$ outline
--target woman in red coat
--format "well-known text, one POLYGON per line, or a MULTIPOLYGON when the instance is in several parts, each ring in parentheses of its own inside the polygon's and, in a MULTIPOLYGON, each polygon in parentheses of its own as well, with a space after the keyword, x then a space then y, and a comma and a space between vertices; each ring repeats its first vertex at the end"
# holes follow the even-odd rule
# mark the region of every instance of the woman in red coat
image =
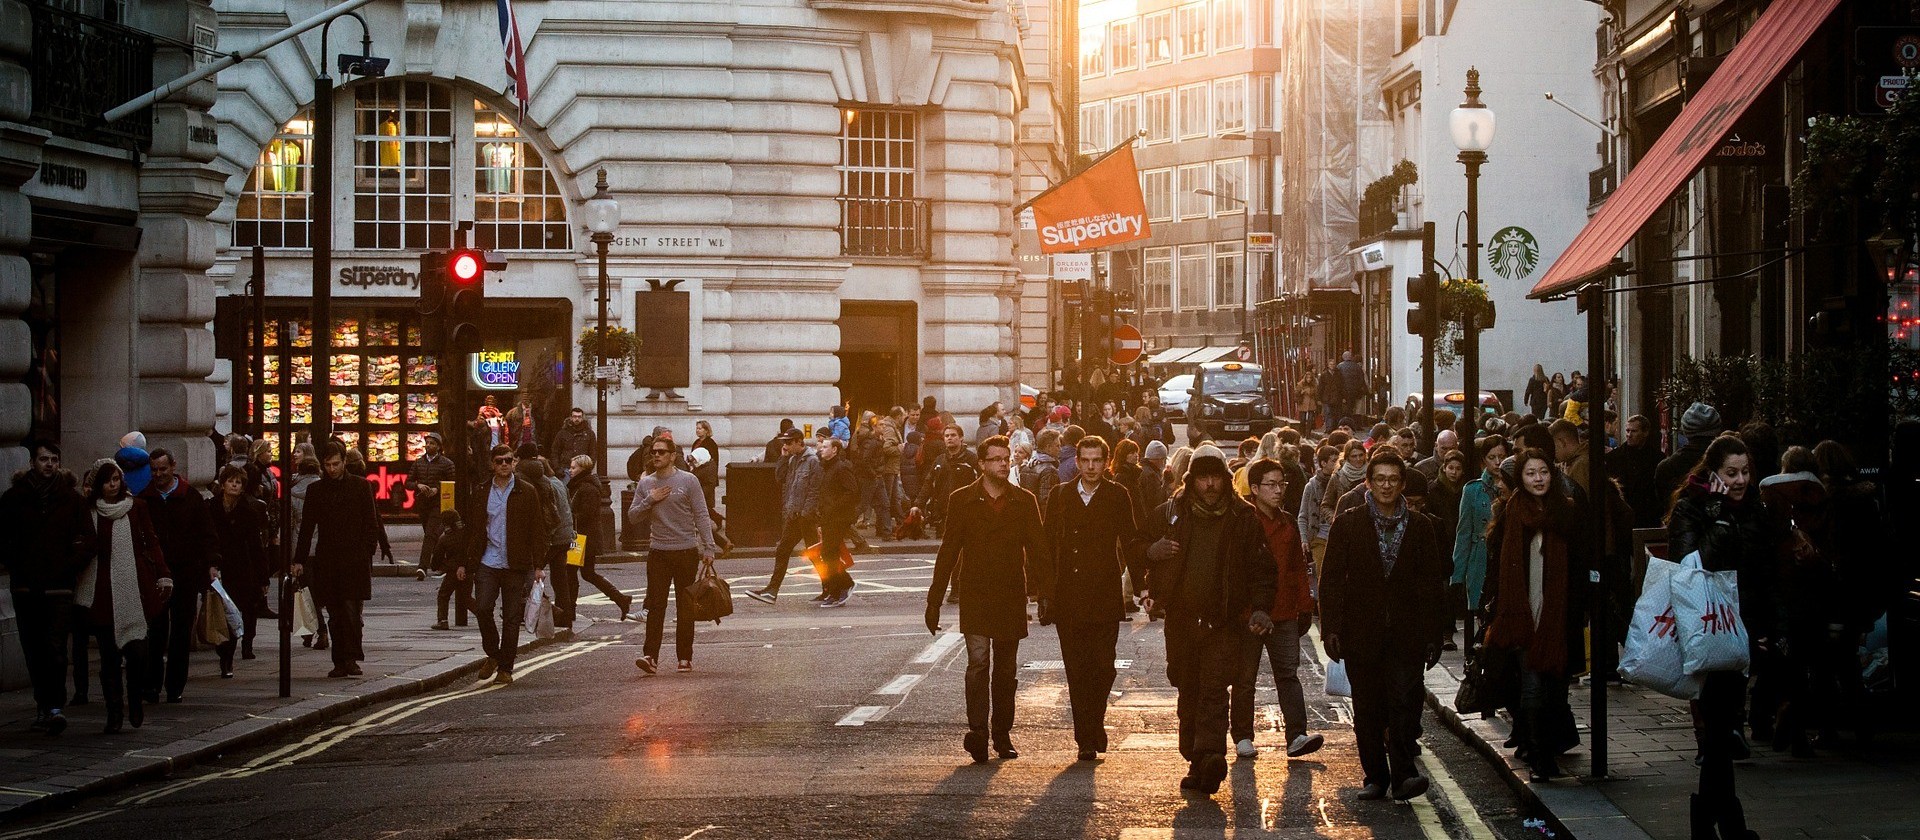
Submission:
POLYGON ((89 481, 92 531, 92 558, 76 588, 75 599, 100 650, 100 681, 107 708, 106 733, 121 731, 123 697, 129 704, 126 715, 137 729, 143 722, 142 698, 146 691, 148 621, 164 609, 174 585, 144 503, 128 494, 122 470, 109 458, 97 462, 89 481), (128 675, 123 689, 122 664, 128 675))

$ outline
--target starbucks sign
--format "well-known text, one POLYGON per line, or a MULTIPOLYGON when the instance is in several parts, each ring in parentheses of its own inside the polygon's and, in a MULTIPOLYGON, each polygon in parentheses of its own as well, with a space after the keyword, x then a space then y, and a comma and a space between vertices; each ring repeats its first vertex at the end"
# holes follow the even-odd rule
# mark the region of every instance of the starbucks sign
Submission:
POLYGON ((1489 261, 1493 269, 1499 276, 1511 280, 1518 280, 1531 274, 1537 266, 1539 258, 1539 247, 1536 237, 1525 229, 1517 226, 1509 226, 1496 231, 1489 243, 1489 261))

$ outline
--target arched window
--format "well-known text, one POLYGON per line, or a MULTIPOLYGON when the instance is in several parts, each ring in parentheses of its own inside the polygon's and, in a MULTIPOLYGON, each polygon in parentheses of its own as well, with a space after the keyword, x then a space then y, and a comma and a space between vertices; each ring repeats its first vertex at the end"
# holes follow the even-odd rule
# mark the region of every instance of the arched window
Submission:
MULTIPOLYGON (((351 87, 352 107, 335 126, 333 190, 354 195, 352 218, 335 220, 334 242, 340 248, 419 251, 450 247, 455 219, 474 219, 473 245, 494 250, 570 250, 572 245, 564 198, 537 147, 505 116, 481 101, 460 96, 452 85, 421 79, 384 79, 351 87)), ((269 142, 247 183, 235 215, 235 247, 309 248, 312 140, 311 114, 303 111, 269 142)))

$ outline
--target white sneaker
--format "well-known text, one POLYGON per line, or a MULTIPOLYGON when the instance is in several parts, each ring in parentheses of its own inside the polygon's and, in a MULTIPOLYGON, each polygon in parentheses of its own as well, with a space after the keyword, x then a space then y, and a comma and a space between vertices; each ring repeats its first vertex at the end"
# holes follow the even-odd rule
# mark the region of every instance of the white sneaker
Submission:
POLYGON ((1253 740, 1249 739, 1240 739, 1236 745, 1236 751, 1238 756, 1242 758, 1253 758, 1257 756, 1258 750, 1253 740))
POLYGON ((1324 745, 1324 737, 1317 733, 1313 733, 1300 736, 1292 740, 1288 746, 1287 753, 1288 757, 1300 757, 1317 751, 1324 745))

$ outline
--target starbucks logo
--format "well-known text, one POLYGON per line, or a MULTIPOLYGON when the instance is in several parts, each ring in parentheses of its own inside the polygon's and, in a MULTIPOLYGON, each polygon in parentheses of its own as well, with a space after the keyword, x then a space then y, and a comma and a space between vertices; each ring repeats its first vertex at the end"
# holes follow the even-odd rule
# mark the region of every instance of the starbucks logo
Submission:
POLYGON ((1489 258, 1491 266, 1498 275, 1509 280, 1516 280, 1527 276, 1538 266, 1539 248, 1537 240, 1529 231, 1517 226, 1508 226, 1496 232, 1489 243, 1489 258))

